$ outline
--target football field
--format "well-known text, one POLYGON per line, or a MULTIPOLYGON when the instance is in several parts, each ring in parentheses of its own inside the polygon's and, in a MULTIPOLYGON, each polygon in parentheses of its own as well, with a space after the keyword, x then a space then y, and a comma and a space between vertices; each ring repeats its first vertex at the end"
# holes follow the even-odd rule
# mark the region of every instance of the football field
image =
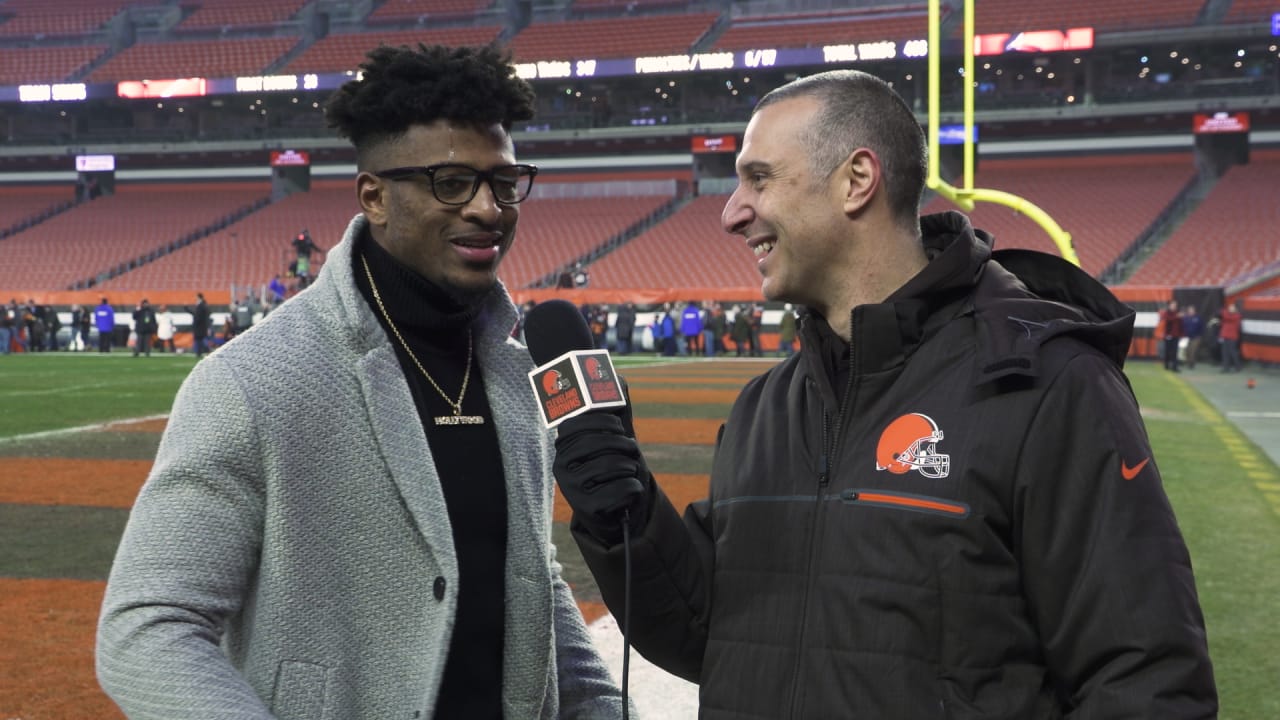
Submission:
MULTIPOLYGON (((109 565, 133 500, 150 467, 174 393, 196 360, 188 355, 132 358, 126 352, 109 355, 59 353, 0 356, 0 720, 54 720, 122 717, 97 686, 93 672, 93 629, 109 565)), ((1274 620, 1280 605, 1280 474, 1275 463, 1280 447, 1280 374, 1274 370, 1222 376, 1210 365, 1174 375, 1148 362, 1131 362, 1127 370, 1139 398, 1165 484, 1190 548, 1226 720, 1274 720, 1280 716, 1280 624, 1274 620)), ((660 363, 653 358, 618 361, 634 400, 637 432, 651 469, 678 507, 705 494, 716 431, 745 380, 769 368, 770 361, 693 361, 660 363)), ((568 510, 557 500, 554 532, 566 575, 588 620, 600 619, 605 610, 567 532, 568 510)), ((631 688, 644 717, 678 717, 653 710, 664 689, 652 675, 632 675, 631 688)))

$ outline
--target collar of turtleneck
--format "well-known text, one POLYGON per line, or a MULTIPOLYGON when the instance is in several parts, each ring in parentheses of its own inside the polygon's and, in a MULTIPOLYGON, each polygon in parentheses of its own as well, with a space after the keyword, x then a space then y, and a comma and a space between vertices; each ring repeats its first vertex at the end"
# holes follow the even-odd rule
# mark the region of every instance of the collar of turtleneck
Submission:
POLYGON ((442 345, 465 344, 463 331, 479 312, 480 304, 467 305, 395 258, 375 241, 366 230, 357 243, 353 254, 354 272, 358 286, 381 323, 386 323, 372 295, 361 258, 366 260, 374 283, 391 320, 405 337, 442 345))

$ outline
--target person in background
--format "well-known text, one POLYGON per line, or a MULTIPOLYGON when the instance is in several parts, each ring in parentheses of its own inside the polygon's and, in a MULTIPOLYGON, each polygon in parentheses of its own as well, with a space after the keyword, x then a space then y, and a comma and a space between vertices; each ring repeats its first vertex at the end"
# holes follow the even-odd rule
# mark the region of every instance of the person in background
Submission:
POLYGON ((732 322, 731 337, 735 345, 736 357, 742 357, 746 352, 751 335, 750 322, 750 311, 742 305, 734 305, 734 317, 732 322))
POLYGON ((77 352, 85 349, 85 345, 82 341, 81 334, 81 326, 83 318, 86 312, 82 306, 78 304, 73 304, 71 308, 71 319, 70 332, 67 349, 70 351, 77 352))
POLYGON ((1185 361, 1188 369, 1195 369, 1204 331, 1203 318, 1197 314, 1196 306, 1188 305, 1182 317, 1182 327, 1183 335, 1186 339, 1185 361))
POLYGON ((698 684, 703 717, 1021 720, 1048 718, 1148 718, 1198 720, 1217 717, 1218 699, 1192 567, 1123 366, 1136 315, 1093 278, 1060 257, 1024 250, 993 252, 991 238, 957 211, 919 217, 927 166, 924 136, 913 112, 887 83, 864 72, 836 70, 797 79, 763 96, 749 121, 736 162, 738 185, 723 209, 723 227, 752 250, 766 300, 802 305, 801 350, 745 385, 718 436, 707 500, 691 504, 682 517, 654 480, 623 417, 607 412, 583 413, 558 426, 556 478, 572 512, 571 530, 610 610, 620 614, 630 576, 630 629, 635 648, 654 664, 698 684))
POLYGON ((759 303, 754 303, 749 306, 748 313, 748 343, 749 354, 753 357, 763 357, 763 348, 761 338, 761 334, 763 323, 763 306, 759 303))
POLYGON ((797 335, 797 317, 794 310, 794 306, 790 303, 786 303, 782 313, 779 328, 779 353, 784 357, 790 357, 795 351, 795 343, 797 335))
POLYGON ((21 344, 24 352, 41 352, 45 349, 43 343, 43 326, 42 315, 39 307, 33 298, 29 298, 25 305, 21 306, 21 324, 24 331, 21 336, 21 344))
MULTIPOLYGON (((80 335, 80 350, 89 351, 92 330, 94 325, 95 313, 86 307, 83 310, 78 323, 78 331, 80 335)), ((73 332, 77 329, 73 327, 73 332)))
POLYGON ((618 355, 630 355, 633 348, 633 338, 636 320, 636 310, 633 302, 625 302, 618 307, 615 322, 615 341, 618 355))
POLYGON ((1242 361, 1240 349, 1240 342, 1243 317, 1239 310, 1236 302, 1232 301, 1222 311, 1220 315, 1219 340, 1222 351, 1222 373, 1239 372, 1242 368, 1242 361))
POLYGON ((188 311, 192 316, 193 349, 198 359, 209 351, 208 344, 209 333, 211 326, 211 313, 207 301, 202 293, 197 293, 197 303, 193 308, 189 307, 188 311))
POLYGON ((284 301, 287 293, 287 289, 279 274, 273 276, 268 286, 268 304, 270 308, 274 308, 284 301))
POLYGON ((162 304, 156 316, 156 336, 159 340, 161 351, 172 354, 176 352, 174 340, 175 330, 173 315, 168 306, 162 304))
POLYGON ((1178 302, 1171 300, 1160 314, 1159 325, 1161 329, 1162 344, 1161 352, 1165 369, 1174 372, 1179 372, 1178 347, 1180 340, 1183 336, 1182 325, 1182 317, 1178 310, 1178 302))
POLYGON ((58 335, 62 327, 62 323, 55 306, 46 304, 41 307, 45 332, 45 341, 47 350, 53 352, 60 350, 60 346, 58 340, 58 335))
POLYGON ((598 349, 607 349, 607 344, 609 309, 607 304, 600 303, 586 306, 588 326, 592 335, 594 346, 598 349))
POLYGON ((100 353, 111 353, 113 336, 115 329, 115 314, 107 298, 103 297, 100 303, 94 310, 94 320, 98 335, 98 349, 100 353))
POLYGON ((137 357, 141 351, 149 358, 151 352, 153 339, 156 333, 158 324, 155 312, 145 297, 133 313, 134 330, 136 337, 132 356, 137 357))
POLYGON ((97 639, 97 675, 106 692, 132 717, 341 720, 618 718, 623 714, 621 694, 596 653, 569 587, 560 575, 552 541, 552 442, 526 375, 534 365, 526 348, 510 338, 517 312, 498 275, 537 169, 517 161, 510 128, 533 115, 534 94, 500 47, 379 46, 324 106, 328 123, 355 145, 357 213, 312 286, 194 367, 179 392, 151 472, 134 505, 107 584, 97 639))
POLYGON ((0 305, 0 354, 7 355, 11 353, 11 344, 14 338, 14 331, 16 323, 17 313, 15 299, 11 299, 8 305, 0 305))
POLYGON ((681 312, 680 331, 687 344, 687 354, 692 355, 702 354, 701 344, 703 328, 703 320, 702 313, 695 301, 689 300, 681 312))
POLYGON ((314 243, 308 229, 304 228, 292 241, 292 245, 295 252, 295 260, 293 266, 298 288, 303 290, 309 283, 312 275, 311 262, 313 253, 322 254, 320 248, 314 243))
POLYGON ((727 331, 725 313, 720 303, 715 301, 709 301, 706 308, 707 320, 704 329, 704 344, 707 357, 713 357, 724 352, 724 338, 727 331))

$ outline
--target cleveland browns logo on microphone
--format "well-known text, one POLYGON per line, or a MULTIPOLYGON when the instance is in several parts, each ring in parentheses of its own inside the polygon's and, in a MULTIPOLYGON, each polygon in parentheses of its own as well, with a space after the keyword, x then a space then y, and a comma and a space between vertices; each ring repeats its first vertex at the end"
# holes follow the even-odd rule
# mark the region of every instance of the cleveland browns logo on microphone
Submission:
POLYGON ((529 378, 539 402, 545 423, 551 428, 568 418, 597 407, 618 407, 626 404, 619 378, 614 371, 607 350, 584 350, 569 352, 531 371, 529 378))

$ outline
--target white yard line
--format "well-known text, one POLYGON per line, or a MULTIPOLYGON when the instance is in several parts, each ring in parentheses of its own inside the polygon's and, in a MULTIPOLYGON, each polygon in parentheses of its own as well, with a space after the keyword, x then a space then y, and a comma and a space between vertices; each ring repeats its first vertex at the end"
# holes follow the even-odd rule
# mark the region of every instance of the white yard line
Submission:
POLYGON ((52 430, 7 437, 0 437, 0 443, 17 442, 67 435, 81 432, 105 430, 113 426, 126 425, 163 419, 167 418, 168 414, 115 420, 106 422, 76 427, 52 430))

